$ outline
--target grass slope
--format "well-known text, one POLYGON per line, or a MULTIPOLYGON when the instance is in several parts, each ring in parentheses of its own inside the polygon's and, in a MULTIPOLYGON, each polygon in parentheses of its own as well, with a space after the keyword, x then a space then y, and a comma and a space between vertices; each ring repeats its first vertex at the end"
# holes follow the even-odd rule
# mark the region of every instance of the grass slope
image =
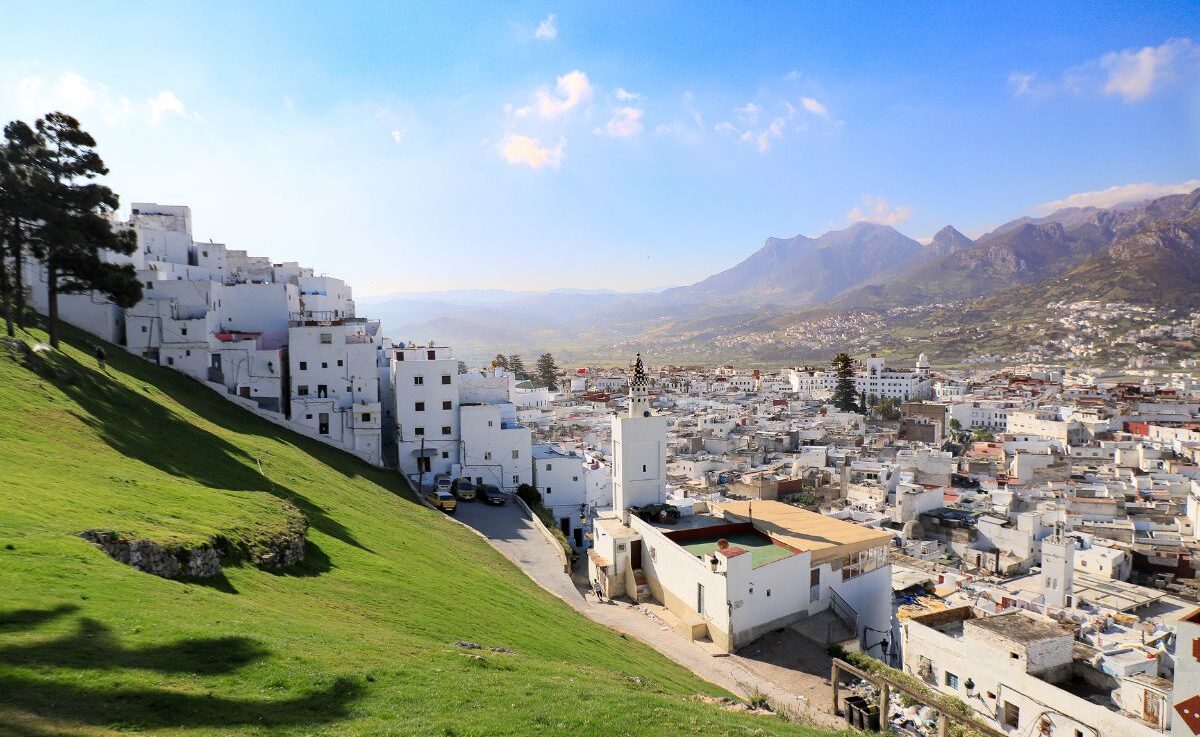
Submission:
POLYGON ((36 375, 0 350, 0 724, 0 733, 25 736, 132 733, 204 735, 348 734, 379 735, 659 734, 664 735, 813 734, 780 719, 726 712, 692 697, 719 691, 648 648, 591 623, 537 587, 478 537, 416 503, 400 478, 253 417, 182 375, 154 367, 111 346, 109 375, 98 372, 82 334, 68 329, 63 354, 47 358, 71 378, 36 375), (247 565, 229 566, 220 580, 173 582, 119 564, 74 535, 95 526, 187 544, 219 534, 237 538, 279 526, 288 512, 281 498, 295 504, 312 523, 305 564, 274 573, 247 565), (459 639, 482 643, 486 649, 467 651, 452 644, 459 639))

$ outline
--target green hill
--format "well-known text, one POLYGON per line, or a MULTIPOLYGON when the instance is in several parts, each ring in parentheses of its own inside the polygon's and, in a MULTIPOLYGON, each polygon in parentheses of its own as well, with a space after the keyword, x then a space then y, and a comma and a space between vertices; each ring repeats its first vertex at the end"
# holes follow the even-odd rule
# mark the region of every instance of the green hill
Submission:
POLYGON ((491 735, 548 734, 814 734, 777 718, 726 711, 695 697, 722 693, 652 650, 592 623, 537 587, 477 536, 415 502, 402 479, 252 416, 180 374, 154 367, 109 346, 109 374, 98 371, 85 337, 68 329, 63 353, 37 353, 33 371, 0 343, 0 728, 0 735, 218 734, 491 735), (311 524, 304 564, 274 571, 228 561, 217 579, 166 580, 123 566, 76 535, 86 529, 110 530, 170 546, 217 540, 243 550, 293 523, 298 509, 311 524), (484 646, 471 651, 453 644, 461 639, 484 646))

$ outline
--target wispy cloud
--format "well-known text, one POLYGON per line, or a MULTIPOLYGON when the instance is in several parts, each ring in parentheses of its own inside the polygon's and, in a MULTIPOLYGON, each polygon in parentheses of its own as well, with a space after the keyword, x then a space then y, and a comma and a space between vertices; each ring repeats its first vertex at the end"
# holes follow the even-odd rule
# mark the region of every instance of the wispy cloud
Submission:
POLYGON ((643 130, 642 118, 644 110, 633 107, 617 107, 612 112, 612 116, 603 127, 599 127, 594 130, 596 134, 619 138, 633 137, 643 130))
POLYGON ((1032 208, 1038 213, 1047 214, 1061 209, 1075 207, 1088 207, 1109 208, 1120 204, 1141 201, 1176 194, 1187 193, 1200 188, 1200 179, 1191 179, 1177 183, 1136 183, 1121 185, 1116 185, 1100 190, 1072 194, 1062 199, 1040 204, 1032 208))
MULTIPOLYGON (((78 73, 68 71, 51 81, 39 76, 24 77, 16 81, 16 102, 20 114, 33 117, 54 110, 59 110, 78 117, 98 116, 105 123, 113 125, 129 122, 139 122, 156 126, 168 118, 187 117, 190 111, 173 91, 165 88, 150 98, 140 101, 112 92, 106 84, 86 78, 78 73)), ((199 118, 193 112, 190 117, 199 118)))
POLYGON ((401 143, 403 136, 403 131, 400 129, 393 129, 390 134, 393 141, 397 144, 401 143))
POLYGON ((630 92, 622 87, 618 87, 614 94, 617 100, 627 102, 637 100, 641 98, 640 94, 630 92))
POLYGON ((534 35, 535 39, 552 40, 556 38, 558 34, 556 22, 556 15, 552 13, 539 23, 534 35))
POLYGON ((899 205, 894 206, 883 197, 874 197, 864 194, 862 206, 856 206, 846 213, 846 220, 852 223, 857 222, 870 222, 888 225, 894 225, 909 219, 912 210, 907 206, 899 205))
POLYGON ((814 98, 810 97, 800 97, 802 107, 811 114, 815 115, 822 118, 829 118, 829 112, 825 105, 814 98))
POLYGON ((1058 94, 1095 95, 1120 98, 1127 103, 1136 103, 1165 88, 1176 80, 1200 73, 1200 46, 1188 38, 1173 38, 1159 45, 1113 51, 1065 70, 1059 75, 1044 76, 1036 71, 1015 70, 1009 74, 1007 84, 1015 97, 1046 97, 1058 94))
POLYGON ((563 138, 553 147, 543 145, 536 139, 528 136, 516 134, 508 134, 500 143, 499 150, 504 159, 510 164, 528 166, 533 169, 540 169, 546 167, 558 168, 563 160, 566 142, 563 138))
POLYGON ((555 90, 553 94, 547 87, 540 87, 534 94, 534 101, 531 105, 515 109, 514 114, 518 117, 527 117, 535 115, 543 119, 553 119, 589 101, 593 94, 593 88, 586 74, 578 69, 556 78, 555 90))

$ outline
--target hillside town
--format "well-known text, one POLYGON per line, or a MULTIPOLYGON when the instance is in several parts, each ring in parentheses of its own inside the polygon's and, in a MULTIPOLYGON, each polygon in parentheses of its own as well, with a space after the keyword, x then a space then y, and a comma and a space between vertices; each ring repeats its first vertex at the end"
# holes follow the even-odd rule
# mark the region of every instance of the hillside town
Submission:
MULTIPOLYGON (((61 318, 150 362, 179 371, 262 417, 406 476, 421 493, 455 493, 463 504, 487 487, 528 502, 572 554, 575 576, 595 597, 652 605, 680 640, 701 643, 716 655, 736 652, 786 627, 817 648, 864 653, 960 700, 1000 732, 1093 735, 1184 734, 1200 725, 1195 694, 1175 692, 1180 675, 1200 668, 1192 644, 1200 641, 1200 590, 1195 563, 1200 547, 1200 383, 1184 371, 1131 383, 1048 363, 939 371, 922 355, 910 366, 893 366, 872 353, 839 369, 801 365, 772 372, 731 366, 660 366, 638 353, 622 368, 575 366, 538 383, 497 361, 476 369, 459 362, 448 345, 390 339, 380 322, 358 315, 349 284, 301 266, 194 239, 189 208, 134 202, 129 220, 113 226, 136 234, 137 250, 127 257, 143 286, 143 300, 126 310, 94 295, 62 295, 61 318)), ((1147 327, 1126 335, 1142 340, 1187 329, 1090 303, 1061 319, 1080 334, 1117 313, 1147 327)), ((937 728, 928 716, 893 699, 874 717, 921 733, 937 728)), ((27 265, 33 306, 45 307, 37 263, 27 265)))

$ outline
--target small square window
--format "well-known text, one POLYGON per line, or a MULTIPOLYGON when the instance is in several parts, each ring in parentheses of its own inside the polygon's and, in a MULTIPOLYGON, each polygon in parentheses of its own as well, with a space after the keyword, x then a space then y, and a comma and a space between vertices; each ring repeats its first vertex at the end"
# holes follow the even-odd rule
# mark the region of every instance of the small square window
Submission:
POLYGON ((425 402, 415 402, 414 407, 414 411, 421 412, 425 410, 425 402))
POLYGON ((512 482, 514 486, 520 484, 520 479, 519 475, 514 475, 512 478, 512 482))
POLYGON ((452 379, 450 375, 444 375, 440 378, 442 379, 441 383, 444 385, 448 385, 451 384, 452 379))
POLYGON ((321 364, 321 368, 324 369, 328 368, 328 363, 326 362, 322 362, 321 364))
POLYGON ((427 359, 430 360, 435 360, 436 358, 436 351, 434 350, 428 350, 427 353, 427 359))
POLYGON ((307 362, 305 361, 300 361, 299 364, 299 370, 307 370, 307 362))
POLYGON ((319 337, 319 342, 322 344, 332 344, 332 333, 321 333, 319 337))
POLYGON ((449 452, 447 451, 442 451, 441 456, 444 460, 449 458, 449 452))
POLYGON ((413 384, 416 385, 423 385, 423 376, 414 376, 413 379, 413 384))
POLYGON ((188 329, 186 326, 182 326, 184 327, 181 327, 181 335, 186 336, 188 333, 188 329))
POLYGON ((362 413, 361 418, 363 422, 370 422, 371 418, 371 414, 369 413, 362 413))
POLYGON ((449 435, 453 432, 451 426, 443 426, 442 429, 442 434, 445 435, 449 435))
POLYGON ((452 410, 452 400, 444 400, 442 403, 442 410, 452 410))
POLYGON ((552 488, 547 486, 546 488, 545 486, 545 492, 547 495, 551 493, 552 493, 552 488))
POLYGON ((548 463, 547 463, 545 467, 546 472, 547 471, 551 471, 552 469, 552 465, 548 463))
POLYGON ((141 332, 145 333, 146 331, 147 333, 147 327, 146 325, 142 325, 141 328, 141 332))
POLYGON ((336 363, 337 366, 341 367, 345 364, 344 363, 343 359, 338 359, 336 363))
POLYGON ((190 349, 186 349, 188 350, 185 350, 185 356, 191 357, 191 353, 190 349))
POLYGON ((306 414, 305 417, 306 420, 311 420, 312 418, 312 414, 306 414))
POLYGON ((959 680, 957 675, 946 671, 944 678, 945 685, 949 687, 957 689, 958 688, 959 680))
POLYGON ((518 459, 519 457, 519 450, 512 450, 512 458, 514 459, 518 459))
POLYGON ((174 365, 174 358, 172 357, 168 357, 167 359, 167 363, 170 367, 174 365))
POLYGON ((492 458, 492 453, 489 451, 485 451, 484 454, 484 460, 491 460, 492 458))
POLYGON ((298 396, 307 396, 309 392, 309 387, 306 385, 299 385, 297 388, 297 392, 298 396))
POLYGON ((423 427, 417 427, 415 428, 414 429, 414 435, 417 436, 424 436, 425 432, 423 427))

